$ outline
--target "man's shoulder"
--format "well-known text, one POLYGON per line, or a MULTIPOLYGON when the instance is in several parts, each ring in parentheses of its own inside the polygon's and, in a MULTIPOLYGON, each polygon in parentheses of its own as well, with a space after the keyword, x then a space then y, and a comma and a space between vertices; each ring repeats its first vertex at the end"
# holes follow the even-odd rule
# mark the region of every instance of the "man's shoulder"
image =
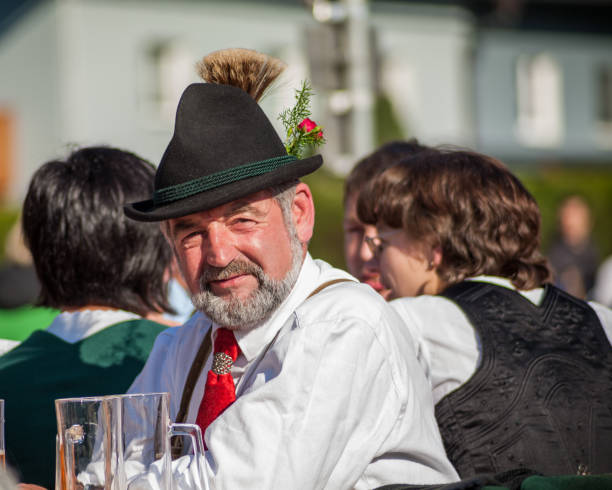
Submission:
POLYGON ((317 258, 313 262, 318 269, 317 283, 312 285, 312 291, 307 299, 295 310, 301 315, 313 315, 317 317, 334 316, 341 314, 349 314, 353 312, 359 312, 364 306, 377 311, 385 308, 386 301, 369 286, 361 283, 348 273, 340 269, 336 268, 317 258))
MULTIPOLYGON (((358 282, 351 276, 347 274, 341 282, 333 282, 309 297, 295 310, 296 319, 299 326, 315 329, 318 324, 321 328, 319 334, 329 336, 344 330, 348 327, 352 329, 361 328, 368 337, 377 336, 377 333, 384 329, 395 329, 400 328, 400 321, 398 316, 388 305, 384 299, 369 286, 358 282)), ((328 282, 323 280, 319 286, 328 282)))
POLYGON ((364 307, 372 308, 377 311, 386 309, 386 303, 384 299, 369 286, 351 278, 343 278, 335 282, 330 281, 328 285, 305 300, 298 310, 303 309, 309 312, 314 312, 319 315, 327 313, 332 315, 344 312, 360 311, 364 307), (318 308, 324 306, 326 308, 318 308))
MULTIPOLYGON (((367 352, 375 359, 388 366, 394 381, 395 389, 403 393, 410 373, 420 369, 417 365, 415 343, 410 331, 406 327, 400 317, 378 293, 368 285, 357 282, 353 277, 345 273, 350 280, 331 284, 304 301, 295 311, 295 327, 292 333, 299 336, 309 345, 317 345, 324 349, 328 349, 333 345, 342 345, 341 350, 350 356, 350 352, 356 353, 367 352)), ((328 278, 322 276, 320 284, 324 284, 328 278)))
POLYGON ((163 343, 177 347, 184 345, 191 345, 195 342, 199 342, 203 337, 211 326, 211 322, 202 312, 196 312, 183 326, 169 328, 163 331, 158 337, 158 341, 163 341, 163 343))

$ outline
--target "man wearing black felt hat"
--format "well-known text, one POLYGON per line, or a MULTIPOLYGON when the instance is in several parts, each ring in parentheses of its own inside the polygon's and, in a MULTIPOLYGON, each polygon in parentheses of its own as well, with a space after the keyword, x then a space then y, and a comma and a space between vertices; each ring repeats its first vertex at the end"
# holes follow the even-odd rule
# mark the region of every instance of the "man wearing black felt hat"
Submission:
POLYGON ((316 170, 323 162, 319 155, 303 159, 290 155, 256 101, 283 69, 282 62, 250 50, 232 49, 209 54, 198 66, 206 83, 188 86, 178 105, 174 135, 158 167, 153 198, 126 206, 128 217, 145 221, 159 221, 175 253, 197 309, 201 312, 181 328, 160 335, 146 366, 129 391, 133 392, 170 391, 172 419, 198 424, 203 430, 207 454, 207 472, 214 488, 370 488, 394 482, 444 483, 458 478, 446 457, 435 422, 430 390, 416 360, 412 338, 399 318, 369 286, 356 283, 352 276, 308 255, 307 248, 314 227, 314 205, 309 187, 297 179, 316 170))

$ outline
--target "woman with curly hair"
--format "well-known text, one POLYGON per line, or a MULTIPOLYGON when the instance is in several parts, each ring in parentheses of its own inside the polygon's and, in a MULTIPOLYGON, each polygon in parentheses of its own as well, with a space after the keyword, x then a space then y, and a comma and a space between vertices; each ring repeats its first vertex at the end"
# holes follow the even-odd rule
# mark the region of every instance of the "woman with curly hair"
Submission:
POLYGON ((540 213, 536 202, 522 184, 499 160, 470 151, 440 149, 418 154, 377 174, 359 195, 358 212, 362 221, 376 226, 377 236, 366 239, 378 259, 383 284, 392 290, 393 305, 417 340, 420 356, 432 386, 437 419, 449 458, 463 478, 479 473, 504 471, 523 466, 548 474, 575 474, 579 466, 595 473, 612 472, 612 347, 612 311, 598 304, 581 301, 551 285, 549 264, 540 251, 540 213))

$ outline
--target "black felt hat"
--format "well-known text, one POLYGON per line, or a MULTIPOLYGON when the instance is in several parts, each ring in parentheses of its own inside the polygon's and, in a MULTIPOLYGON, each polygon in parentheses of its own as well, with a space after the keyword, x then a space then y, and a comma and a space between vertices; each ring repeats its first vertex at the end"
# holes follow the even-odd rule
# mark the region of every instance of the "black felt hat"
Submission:
POLYGON ((301 160, 287 154, 283 144, 267 117, 254 99, 241 89, 233 86, 208 83, 197 83, 188 86, 182 95, 177 110, 174 134, 162 158, 156 173, 154 194, 152 199, 126 205, 125 212, 129 217, 142 221, 158 221, 179 217, 213 208, 258 191, 299 178, 312 172, 322 165, 322 157, 317 155, 301 160))

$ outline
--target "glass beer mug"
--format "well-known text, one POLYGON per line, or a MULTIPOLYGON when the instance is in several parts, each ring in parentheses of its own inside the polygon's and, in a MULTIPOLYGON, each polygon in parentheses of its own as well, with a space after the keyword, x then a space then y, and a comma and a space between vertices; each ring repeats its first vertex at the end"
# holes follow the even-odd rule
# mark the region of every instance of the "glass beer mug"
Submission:
POLYGON ((56 472, 56 489, 73 490, 84 488, 97 488, 111 490, 120 490, 125 488, 125 474, 123 467, 122 447, 120 443, 121 415, 121 408, 119 399, 115 397, 85 397, 61 399, 55 401, 58 430, 56 472))
POLYGON ((169 416, 169 402, 167 393, 152 393, 55 400, 58 426, 58 457, 55 488, 65 490, 87 489, 122 490, 136 490, 145 489, 158 490, 208 489, 203 457, 204 453, 200 428, 192 424, 171 424, 169 416), (170 436, 190 436, 194 457, 184 456, 173 463, 171 456, 170 436))

